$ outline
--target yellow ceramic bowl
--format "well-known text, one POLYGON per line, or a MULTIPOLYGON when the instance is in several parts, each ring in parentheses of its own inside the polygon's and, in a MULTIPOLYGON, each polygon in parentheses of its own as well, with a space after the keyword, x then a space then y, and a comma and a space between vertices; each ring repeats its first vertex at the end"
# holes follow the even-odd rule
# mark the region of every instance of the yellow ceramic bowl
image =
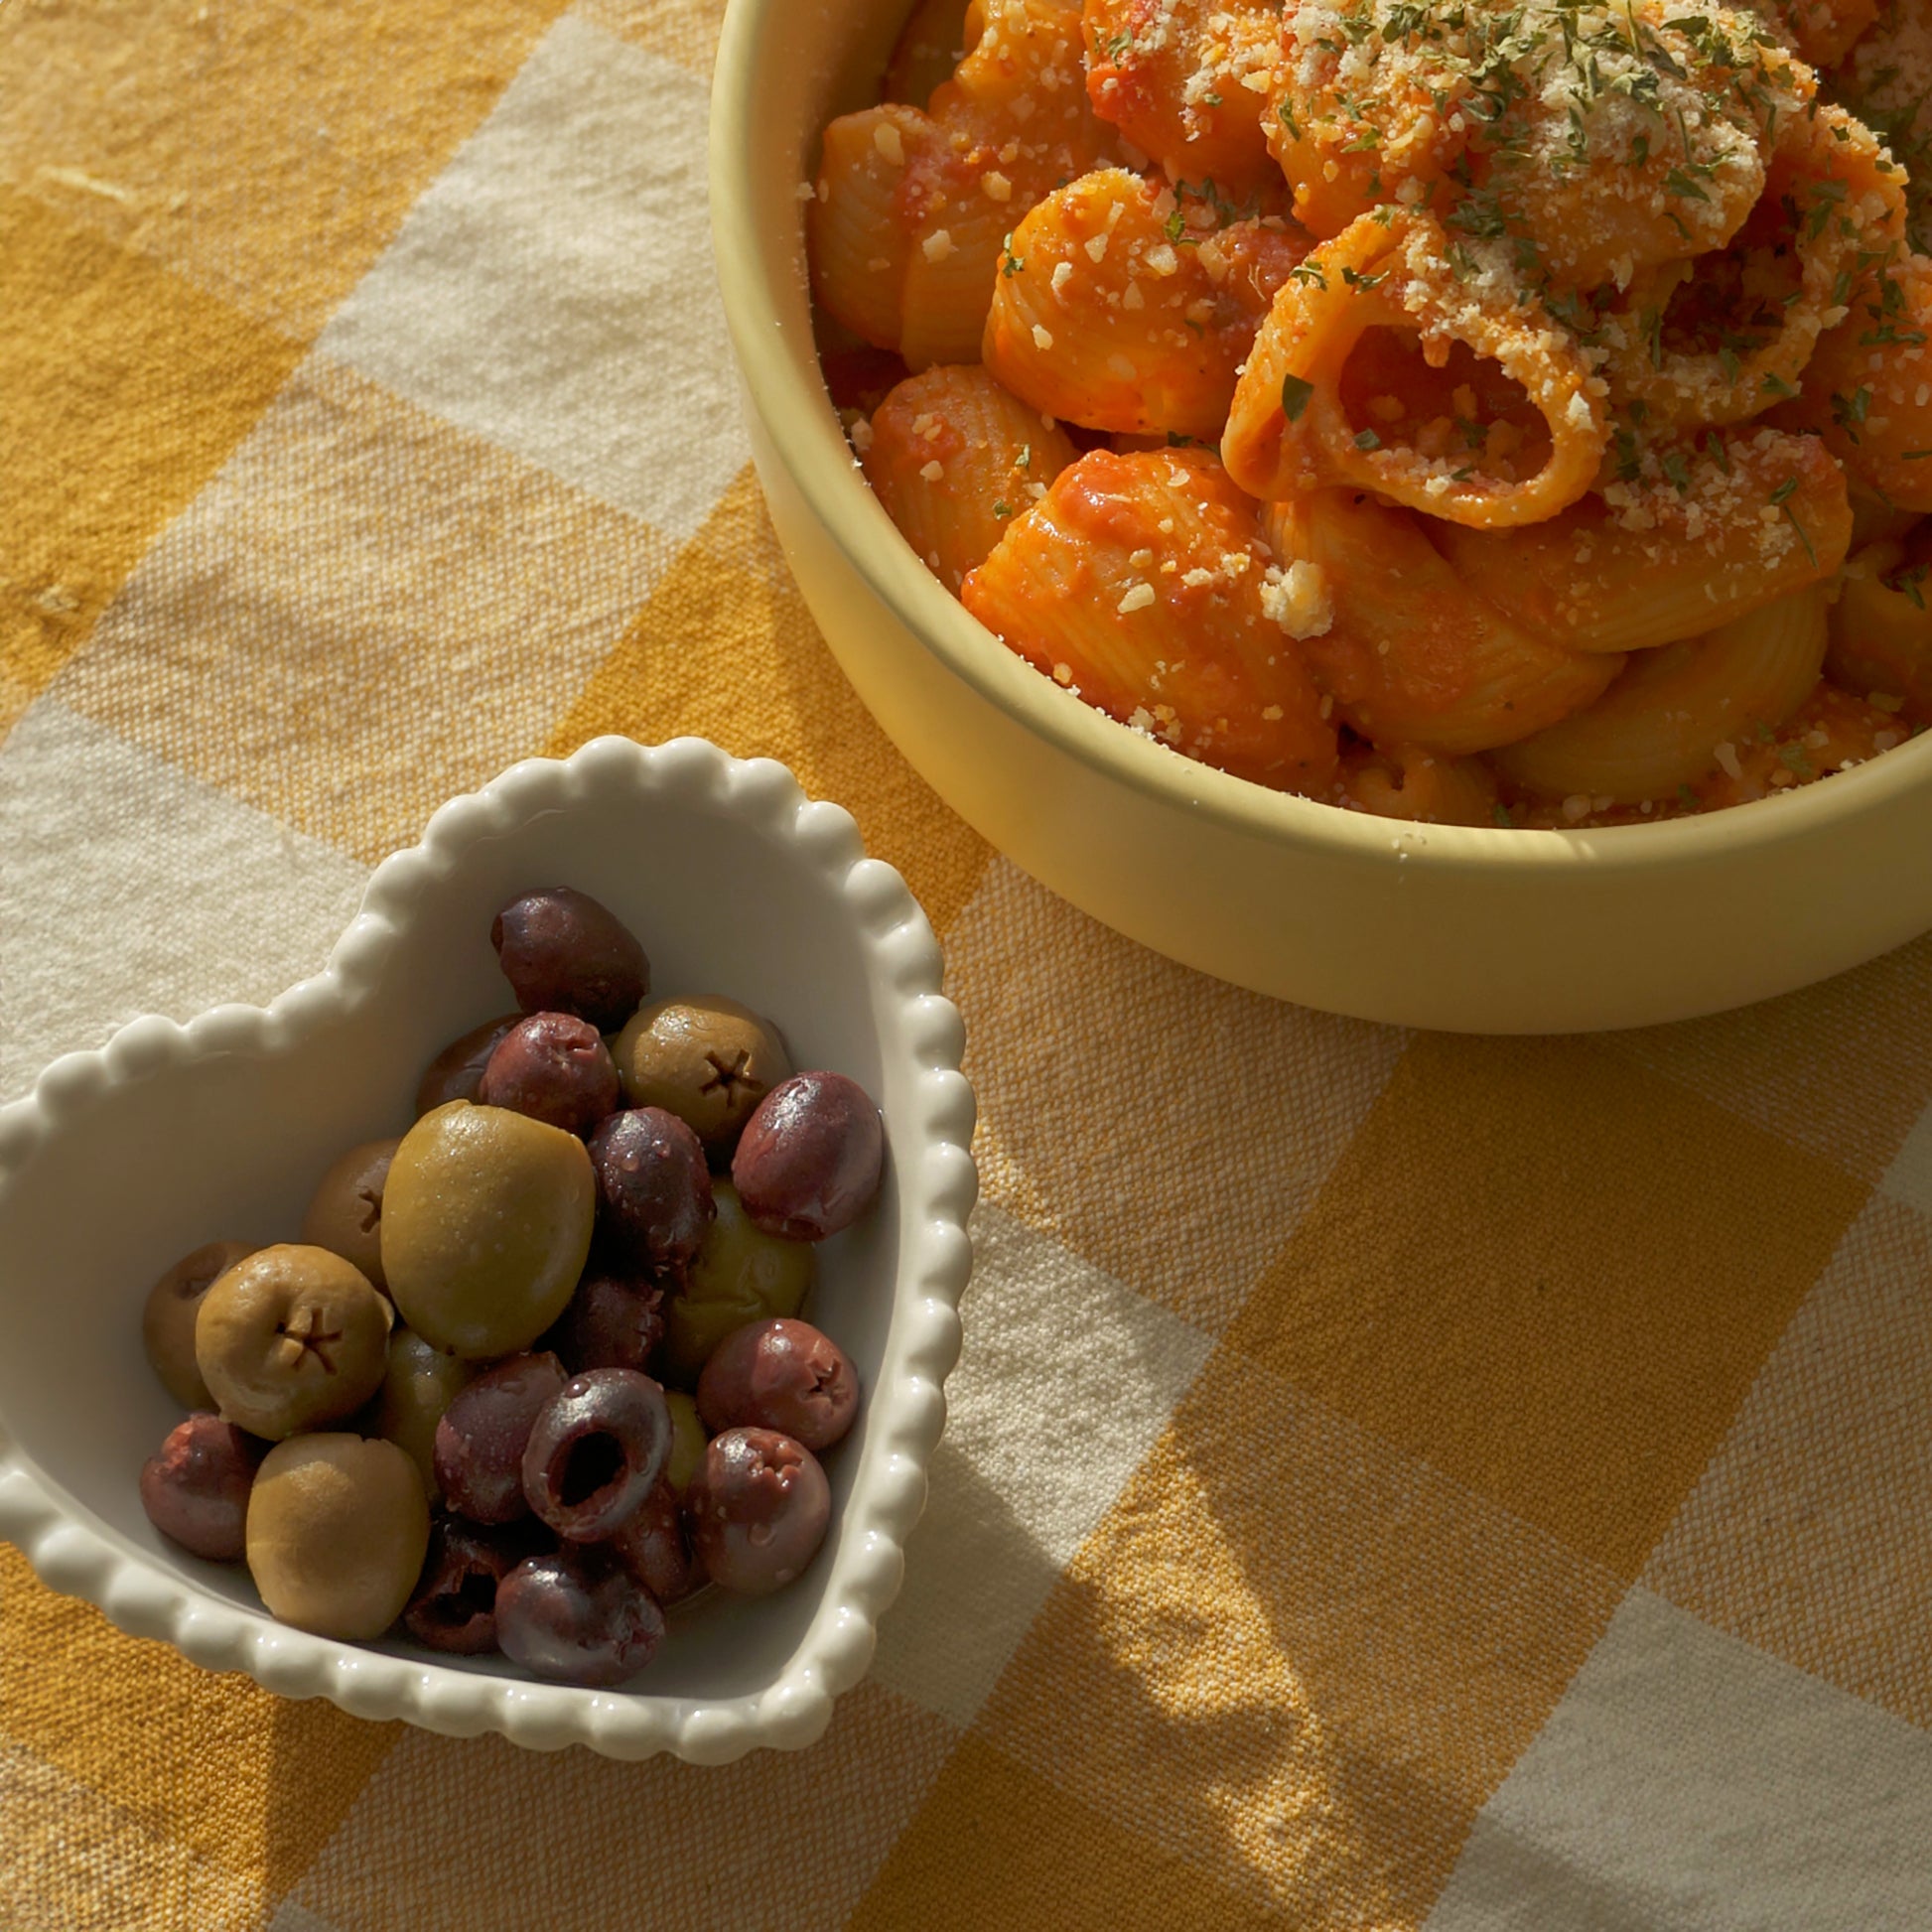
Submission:
POLYGON ((1108 720, 1014 657, 927 574, 865 486, 818 375, 810 330, 799 185, 814 173, 824 122, 873 98, 906 0, 730 0, 714 81, 711 139, 712 215, 725 308, 746 387, 753 447, 778 533, 807 602, 844 671, 894 742, 955 810, 1031 875, 1095 917, 1171 957, 1255 990, 1334 1012, 1435 1029, 1527 1033, 1622 1027, 1687 1017, 1755 1001, 1834 974, 1932 927, 1932 733, 1863 767, 1756 804, 1657 825, 1570 833, 1407 826, 1272 792, 1185 759, 1108 720))

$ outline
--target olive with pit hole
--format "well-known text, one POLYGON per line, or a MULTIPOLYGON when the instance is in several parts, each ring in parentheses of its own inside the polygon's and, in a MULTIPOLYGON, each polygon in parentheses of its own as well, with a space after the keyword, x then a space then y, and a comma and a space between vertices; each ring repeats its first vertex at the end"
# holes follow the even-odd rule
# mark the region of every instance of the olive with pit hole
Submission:
POLYGON ((815 1265, 812 1247, 765 1234, 752 1223, 730 1181, 714 1182, 715 1219, 688 1271, 682 1291, 668 1299, 664 1308, 665 1335, 658 1359, 663 1374, 673 1382, 693 1387, 711 1351, 735 1328, 762 1317, 796 1315, 813 1282, 815 1265))
POLYGON ((477 1101, 484 1068, 497 1043, 524 1016, 514 1012, 483 1023, 445 1046, 424 1071, 415 1099, 415 1113, 419 1118, 455 1100, 477 1101))
POLYGON ((521 1020, 497 1042, 484 1068, 478 1094, 479 1102, 520 1113, 581 1137, 619 1107, 621 1097, 618 1070, 603 1037, 589 1022, 570 1014, 540 1013, 521 1020))
POLYGON ((527 1514, 522 1478, 523 1457, 536 1418, 565 1385, 567 1378, 555 1355, 544 1352, 517 1356, 486 1370, 456 1394, 436 1426, 433 1443, 433 1471, 438 1488, 451 1508, 479 1523, 499 1525, 527 1514))
POLYGON ((671 1446, 672 1426, 661 1387, 649 1377, 625 1368, 601 1368, 573 1378, 535 1417, 524 1451, 521 1469, 524 1496, 537 1517, 559 1535, 573 1542, 598 1543, 615 1534, 634 1513, 661 1477, 671 1446))
POLYGON ((190 1415, 170 1432, 159 1450, 142 1468, 138 1485, 144 1510, 157 1529, 193 1554, 213 1561, 236 1561, 244 1555, 246 1514, 249 1494, 266 1445, 210 1413, 190 1415))
POLYGON ((383 1256, 390 1294, 404 1322, 434 1344, 470 1358, 494 1358, 525 1348, 560 1316, 583 1270, 594 1228, 596 1181, 583 1142, 559 1129, 508 1110, 457 1101, 424 1116, 402 1139, 389 1170, 381 1224, 383 1256))
POLYGON ((768 1090, 791 1073, 789 1058, 775 1029, 750 1009, 717 994, 657 1001, 636 1011, 620 1035, 613 1050, 627 1103, 634 1107, 658 1107, 676 1115, 694 1130, 711 1158, 728 1157, 743 1127, 768 1090))
POLYGON ((494 1615, 496 1590, 509 1571, 536 1551, 527 1525, 487 1528, 446 1516, 433 1521, 424 1569, 402 1616, 405 1631, 429 1648, 451 1654, 474 1655, 488 1653, 497 1647, 494 1615))
POLYGON ((560 1012, 586 1019, 601 1033, 616 1033, 649 994, 649 964, 642 945, 607 907, 588 895, 570 888, 553 888, 524 894, 503 907, 492 922, 489 938, 523 1013, 560 1012))
POLYGON ((268 1451, 256 1476, 247 1509, 245 1558, 264 1604, 280 1620, 324 1636, 353 1640, 378 1637, 395 1622, 413 1593, 423 1568, 429 1533, 429 1512, 418 1473, 406 1454, 393 1444, 339 1433, 321 1433, 290 1438, 268 1451))
POLYGON ((373 1394, 382 1381, 393 1314, 389 1304, 350 1263, 323 1248, 300 1244, 282 1244, 258 1250, 225 1271, 202 1299, 197 1320, 196 1355, 204 1379, 223 1418, 270 1442, 345 1419, 373 1394))
POLYGON ((746 1594, 766 1594, 793 1581, 817 1553, 829 1521, 829 1488, 820 1464, 809 1450, 782 1433, 740 1427, 713 1438, 685 1498, 694 1548, 708 1575, 727 1589, 746 1594))
POLYGON ((426 1494, 433 1502, 440 1494, 434 1467, 434 1446, 437 1427, 453 1400, 482 1371, 479 1363, 438 1348, 406 1326, 398 1326, 390 1337, 383 1380, 373 1403, 367 1432, 394 1443, 410 1456, 423 1478, 426 1494))
POLYGON ((732 1176, 752 1220, 766 1232, 793 1240, 817 1242, 845 1229, 863 1214, 879 1191, 884 1152, 884 1132, 878 1109, 862 1087, 845 1075, 820 1070, 799 1073, 770 1090, 748 1122, 733 1158, 732 1176))
POLYGON ((399 1141, 394 1136, 361 1144, 345 1152, 324 1174, 306 1210, 302 1226, 303 1242, 330 1250, 350 1262, 379 1290, 385 1286, 380 1247, 380 1223, 387 1173, 399 1141))
POLYGON ((747 1324, 725 1338, 709 1357, 698 1383, 696 1400, 703 1423, 715 1432, 747 1425, 787 1435, 817 1454, 841 1440, 850 1428, 858 1403, 858 1381, 844 1352, 819 1329, 801 1320, 778 1318, 747 1324))
POLYGON ((213 1282, 226 1270, 255 1251, 252 1244, 222 1240, 200 1247, 178 1261, 151 1287, 143 1312, 143 1343, 150 1362, 168 1393, 187 1410, 213 1410, 215 1403, 202 1376, 195 1353, 196 1324, 201 1303, 213 1282))

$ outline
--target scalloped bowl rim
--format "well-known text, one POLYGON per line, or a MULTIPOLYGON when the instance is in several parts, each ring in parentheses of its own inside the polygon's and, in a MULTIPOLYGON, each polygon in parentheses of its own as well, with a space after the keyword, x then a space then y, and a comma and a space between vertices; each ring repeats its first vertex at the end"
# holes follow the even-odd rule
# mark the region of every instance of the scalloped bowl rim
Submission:
POLYGON ((426 873, 446 874, 472 845, 556 811, 595 808, 598 785, 624 785, 750 826, 835 888, 862 953, 874 1007, 893 1002, 899 1042, 880 1027, 882 1051, 906 1053, 918 1100, 911 1159, 897 1160, 904 1237, 893 1290, 895 1383, 868 1403, 883 1436, 845 1502, 838 1555, 800 1645, 772 1683, 748 1695, 699 1700, 628 1690, 620 1695, 442 1667, 428 1652, 408 1658, 312 1635, 195 1590, 151 1557, 97 1531, 55 1473, 36 1466, 0 1426, 0 1530, 51 1588, 89 1600, 125 1632, 166 1641, 205 1668, 241 1671, 280 1696, 325 1698, 364 1719, 398 1718, 453 1736, 494 1731, 539 1750, 579 1742, 607 1755, 635 1758, 666 1750, 695 1763, 724 1763, 755 1747, 800 1748, 823 1733, 834 1699, 866 1674, 880 1616, 900 1587, 903 1542, 923 1508, 926 1466, 944 1424, 943 1382, 960 1353, 958 1306, 972 1268, 966 1224, 978 1187, 970 1150, 976 1101, 959 1064, 963 1029, 941 990, 942 956, 927 918, 897 870, 866 855, 855 820, 840 806, 811 798, 784 764, 769 759, 740 759, 695 737, 652 746, 607 736, 563 759, 529 759, 437 808, 417 843, 382 860, 324 967, 260 1008, 222 1004, 182 1023, 149 1014, 127 1023, 101 1046, 52 1061, 29 1095, 0 1108, 0 1189, 23 1160, 118 1081, 149 1078, 207 1056, 279 1050, 355 1012, 386 956, 410 943, 412 885, 426 873))

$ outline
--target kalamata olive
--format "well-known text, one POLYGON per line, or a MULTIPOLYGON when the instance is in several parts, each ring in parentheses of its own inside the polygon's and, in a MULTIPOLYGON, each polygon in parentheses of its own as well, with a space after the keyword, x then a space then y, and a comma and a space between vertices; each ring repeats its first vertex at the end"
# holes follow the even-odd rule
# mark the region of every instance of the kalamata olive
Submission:
POLYGON ((711 1179, 701 1144, 688 1125, 660 1108, 640 1108, 612 1114, 591 1136, 588 1147, 598 1185, 598 1232, 604 1246, 635 1268, 655 1274, 681 1271, 694 1257, 715 1214, 711 1179))
POLYGON ((816 1554, 828 1526, 830 1501, 827 1480, 814 1454, 788 1436, 762 1429, 736 1428, 714 1437, 684 1498, 694 1547, 709 1576, 727 1589, 746 1594, 766 1594, 793 1581, 816 1554))
POLYGON ((706 1580, 692 1546, 688 1524, 677 1493, 666 1478, 654 1487, 641 1506, 607 1545, 661 1604, 666 1606, 694 1592, 706 1580))
POLYGON ((538 1013, 518 1022, 495 1046, 484 1068, 478 1095, 481 1103, 524 1114, 575 1135, 586 1135, 621 1103, 618 1070, 601 1035, 589 1022, 567 1013, 538 1013))
POLYGON ((138 1482, 142 1504, 151 1522, 165 1535, 194 1554, 214 1561, 237 1561, 244 1555, 247 1500, 266 1446, 213 1414, 201 1413, 189 1416, 169 1433, 158 1452, 144 1463, 138 1482))
POLYGON ((580 1282, 563 1315, 541 1342, 556 1353, 570 1372, 577 1375, 599 1367, 620 1367, 643 1371, 663 1334, 662 1290, 643 1279, 590 1273, 580 1282))
POLYGON ((496 1649, 495 1594, 504 1577, 520 1562, 535 1554, 529 1525, 485 1528, 451 1517, 439 1517, 432 1524, 428 1553, 415 1590, 403 1614, 404 1627, 411 1636, 431 1649, 458 1654, 483 1654, 496 1649))
POLYGON ((679 1292, 668 1298, 664 1308, 666 1334, 658 1356, 661 1375, 686 1387, 693 1387, 709 1354, 725 1336, 744 1323, 763 1317, 795 1314, 803 1304, 816 1272, 812 1246, 765 1234, 753 1225, 730 1181, 714 1181, 715 1218, 679 1292))
POLYGON ((483 1071, 496 1044, 523 1016, 519 1012, 487 1021, 447 1045, 425 1070, 414 1102, 418 1118, 458 1099, 474 1103, 478 1100, 483 1071))
POLYGON ((708 1434, 698 1414, 694 1398, 688 1392, 666 1389, 665 1398, 672 1425, 672 1443, 663 1478, 682 1497, 701 1462, 708 1441, 708 1434))
POLYGON ((665 1631, 661 1607, 619 1559, 603 1548, 566 1545, 554 1553, 525 1559, 503 1579, 495 1593, 496 1640, 503 1653, 539 1678, 596 1688, 626 1681, 649 1661, 665 1631))
POLYGON ((302 1244, 282 1244, 259 1250, 225 1271, 201 1299, 196 1331, 197 1364, 222 1415, 256 1436, 273 1441, 345 1419, 375 1393, 382 1381, 393 1314, 390 1305, 349 1262, 324 1249, 302 1244))
POLYGON ((659 1001, 639 1009, 623 1029, 613 1048, 628 1105, 661 1107, 683 1119, 698 1135, 711 1159, 727 1160, 748 1118, 772 1085, 792 1072, 790 1062, 775 1028, 749 1009, 721 995, 709 995, 659 1001))
POLYGON ((142 1339, 151 1364, 168 1393, 187 1410, 212 1410, 216 1405, 201 1374, 195 1353, 195 1332, 201 1302, 215 1280, 230 1267, 255 1251, 251 1244, 223 1240, 198 1248, 174 1264, 151 1288, 144 1308, 142 1339))
POLYGON ((748 1121, 733 1160, 732 1176, 751 1220, 763 1231, 791 1240, 821 1240, 853 1224, 872 1202, 880 1184, 885 1139, 878 1110, 863 1088, 842 1074, 807 1070, 773 1087, 748 1121))
POLYGON ((380 1225, 384 1188, 390 1164, 399 1142, 393 1137, 357 1145, 336 1161, 323 1176, 307 1208, 302 1225, 302 1241, 342 1256, 362 1273, 378 1291, 386 1288, 380 1254, 380 1225))
POLYGON ((525 1497, 533 1512, 557 1534, 575 1542, 598 1542, 615 1534, 642 1503, 663 1472, 671 1445, 672 1425, 660 1386, 644 1374, 621 1368, 601 1368, 573 1378, 534 1418, 520 1468, 525 1497))
POLYGON ((859 1383, 845 1354, 820 1329, 800 1320, 779 1318, 751 1323, 732 1332, 712 1353, 699 1380, 696 1399, 703 1422, 715 1432, 744 1425, 786 1434, 817 1454, 841 1440, 850 1428, 857 1407, 859 1383))
POLYGON ((379 1636, 401 1614, 421 1574, 429 1533, 429 1512, 418 1473, 406 1454, 393 1444, 338 1433, 297 1436, 275 1446, 263 1459, 248 1503, 245 1552, 251 1577, 269 1611, 278 1619, 325 1636, 355 1640, 379 1636))
POLYGON ((436 1426, 432 1458, 437 1485, 451 1509, 481 1524, 511 1522, 528 1511, 522 1484, 522 1461, 537 1416, 566 1385, 564 1370, 555 1355, 545 1352, 514 1357, 482 1374, 455 1395, 436 1426))
POLYGON ((649 988, 649 964, 641 944, 601 902, 571 888, 556 888, 525 894, 503 907, 490 926, 490 943, 524 1013, 557 1012, 581 1016, 604 1034, 618 1031, 645 998, 649 988))

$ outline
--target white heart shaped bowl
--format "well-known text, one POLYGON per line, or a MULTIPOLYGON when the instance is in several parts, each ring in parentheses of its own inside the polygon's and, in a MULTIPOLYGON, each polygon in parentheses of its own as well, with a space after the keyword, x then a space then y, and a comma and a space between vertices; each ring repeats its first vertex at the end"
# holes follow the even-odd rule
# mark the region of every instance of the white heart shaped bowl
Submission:
POLYGON ((436 812, 419 845, 384 861, 324 970, 261 1009, 221 1006, 187 1023, 138 1019, 100 1049, 56 1060, 27 1099, 0 1110, 0 1527, 50 1587, 94 1602, 124 1631, 166 1641, 206 1668, 243 1671, 271 1691, 460 1736, 497 1730, 521 1745, 725 1762, 755 1747, 809 1744, 871 1660, 877 1618, 897 1592, 959 1346, 958 1303, 970 1270, 974 1097, 958 1066, 964 1037, 930 926, 895 869, 866 857, 852 817, 836 805, 810 801, 780 763, 737 760, 696 739, 650 748, 607 737, 563 760, 530 760, 436 812), (861 1224, 822 1246, 809 1313, 852 1357, 864 1392, 854 1432, 826 1457, 834 1514, 823 1551, 795 1586, 760 1600, 708 1591, 672 1611, 665 1643, 631 1688, 597 1692, 528 1680, 504 1659, 444 1659, 399 1641, 357 1646, 313 1636, 270 1619, 241 1567, 202 1563, 154 1532, 137 1498, 137 1471, 180 1415, 145 1362, 139 1322, 145 1289, 178 1256, 209 1239, 291 1239, 316 1180, 340 1150, 407 1125, 421 1069, 448 1040, 512 1005, 486 937, 494 910, 521 891, 563 883, 593 894, 635 930, 651 956, 653 991, 726 991, 778 1023, 799 1064, 848 1072, 881 1103, 889 1147, 880 1202, 861 1224))

